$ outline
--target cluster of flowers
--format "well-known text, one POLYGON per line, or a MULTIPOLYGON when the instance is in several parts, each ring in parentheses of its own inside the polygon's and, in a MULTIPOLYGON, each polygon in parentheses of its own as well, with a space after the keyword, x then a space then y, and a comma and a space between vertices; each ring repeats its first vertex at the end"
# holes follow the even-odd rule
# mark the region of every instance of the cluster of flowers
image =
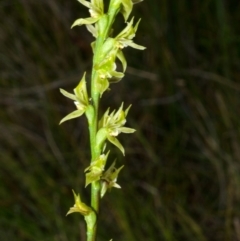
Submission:
MULTIPOLYGON (((89 1, 81 0, 77 0, 82 4, 88 8, 90 13, 90 17, 85 19, 81 18, 76 20, 72 26, 86 25, 87 29, 96 39, 91 45, 94 53, 98 55, 98 59, 97 63, 93 63, 93 67, 96 74, 96 80, 95 84, 100 96, 109 88, 110 83, 119 81, 123 78, 127 65, 122 49, 129 46, 141 50, 146 48, 133 42, 140 20, 134 26, 134 17, 128 22, 129 16, 132 10, 133 4, 143 0, 111 0, 109 6, 107 13, 104 13, 104 5, 103 0, 93 0, 89 1), (119 10, 121 12, 126 23, 126 27, 118 34, 113 38, 112 29, 107 29, 106 25, 113 22, 119 10), (97 54, 95 51, 98 39, 103 36, 107 36, 104 40, 102 47, 97 54), (117 58, 121 62, 122 68, 122 73, 116 70, 116 62, 117 58)), ((120 188, 120 186, 116 183, 118 175, 123 166, 119 168, 115 168, 115 161, 105 172, 105 167, 109 152, 106 154, 104 153, 106 140, 115 145, 124 154, 124 148, 117 138, 120 133, 133 133, 135 130, 131 128, 125 127, 126 119, 130 106, 125 110, 123 110, 123 103, 118 110, 110 113, 109 109, 104 113, 98 124, 98 130, 96 136, 96 146, 103 151, 98 158, 92 162, 90 166, 85 169, 86 175, 86 186, 90 183, 101 180, 101 197, 103 197, 107 190, 113 187, 120 188)), ((93 108, 88 93, 86 83, 86 72, 72 94, 62 89, 59 89, 63 95, 73 100, 77 109, 63 118, 60 123, 62 123, 68 120, 82 116, 85 113, 87 117, 93 108)), ((75 205, 69 210, 68 214, 74 212, 79 212, 85 216, 87 216, 91 210, 88 206, 81 201, 80 196, 74 193, 75 201, 75 205)))

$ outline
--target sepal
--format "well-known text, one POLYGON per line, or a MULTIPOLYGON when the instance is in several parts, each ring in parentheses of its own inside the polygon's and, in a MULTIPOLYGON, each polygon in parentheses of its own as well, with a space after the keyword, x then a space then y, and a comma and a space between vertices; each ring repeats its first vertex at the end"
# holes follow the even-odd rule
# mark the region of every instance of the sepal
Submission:
POLYGON ((66 121, 72 119, 79 117, 83 115, 85 111, 85 107, 84 109, 78 110, 76 110, 72 112, 66 116, 61 120, 59 124, 61 124, 66 121))
POLYGON ((80 26, 85 24, 86 25, 90 25, 96 23, 99 19, 100 18, 96 18, 89 17, 89 18, 82 19, 84 18, 82 18, 75 20, 71 27, 72 28, 76 26, 80 26))
POLYGON ((91 24, 87 24, 86 27, 89 32, 93 35, 93 37, 97 38, 98 37, 98 33, 96 28, 91 24))
POLYGON ((119 141, 116 137, 112 135, 108 135, 107 140, 108 138, 108 141, 112 143, 114 145, 121 151, 124 156, 125 156, 125 150, 121 143, 119 141))
POLYGON ((121 12, 125 20, 125 22, 126 22, 131 12, 132 12, 133 4, 132 0, 122 0, 122 7, 120 12, 121 12))
POLYGON ((103 0, 91 0, 91 2, 83 0, 78 0, 80 3, 88 8, 89 8, 89 10, 91 17, 83 19, 84 18, 82 18, 75 20, 71 27, 72 28, 76 26, 85 24, 88 25, 95 23, 103 16, 104 7, 103 2, 103 0))
POLYGON ((92 212, 93 212, 92 208, 91 208, 81 201, 80 195, 78 194, 77 196, 76 193, 75 194, 74 190, 72 190, 74 195, 74 198, 75 202, 74 206, 70 208, 70 209, 67 213, 66 215, 68 215, 75 212, 78 212, 84 216, 86 216, 90 214, 92 212))

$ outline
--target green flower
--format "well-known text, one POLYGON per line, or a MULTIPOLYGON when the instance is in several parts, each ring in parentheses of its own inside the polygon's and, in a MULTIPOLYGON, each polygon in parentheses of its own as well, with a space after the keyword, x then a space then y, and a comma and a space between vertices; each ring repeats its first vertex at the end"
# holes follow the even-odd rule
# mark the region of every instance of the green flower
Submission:
POLYGON ((92 17, 83 19, 83 18, 78 19, 72 24, 71 28, 73 28, 74 26, 85 25, 83 24, 89 25, 95 23, 103 16, 104 12, 104 7, 103 0, 91 0, 91 2, 83 0, 78 0, 80 3, 88 8, 89 8, 90 16, 92 17))
POLYGON ((98 159, 96 161, 92 162, 90 166, 89 167, 85 169, 86 175, 86 183, 85 187, 91 183, 95 181, 101 180, 100 179, 104 170, 105 166, 109 153, 109 151, 106 155, 104 154, 100 155, 98 159))
POLYGON ((103 64, 97 71, 99 79, 98 78, 97 86, 98 84, 98 89, 101 95, 109 88, 110 83, 115 83, 121 80, 124 76, 125 75, 121 72, 116 71, 116 65, 112 58, 115 58, 115 56, 111 56, 108 60, 108 61, 103 64))
POLYGON ((60 124, 68 120, 79 117, 85 112, 90 105, 89 106, 89 101, 87 91, 85 77, 86 73, 85 72, 80 82, 76 88, 74 90, 74 94, 72 94, 62 89, 60 89, 60 92, 65 96, 70 99, 74 100, 74 104, 76 105, 77 109, 77 110, 72 112, 65 117, 60 121, 60 124))
POLYGON ((124 156, 124 149, 122 145, 116 137, 121 133, 125 133, 129 134, 135 132, 135 129, 129 128, 124 126, 126 122, 126 118, 129 110, 131 106, 129 106, 124 112, 123 107, 123 102, 122 104, 117 112, 115 114, 115 110, 111 113, 109 115, 109 109, 105 112, 103 116, 99 122, 99 130, 97 134, 97 145, 102 146, 104 142, 106 139, 120 149, 124 156))
POLYGON ((127 64, 126 60, 122 51, 122 49, 128 46, 141 50, 145 50, 145 47, 137 44, 132 41, 135 36, 140 20, 133 26, 134 17, 127 25, 126 28, 122 31, 114 38, 108 38, 105 42, 102 48, 100 55, 100 59, 99 63, 94 66, 98 73, 99 77, 99 82, 98 80, 99 87, 99 91, 101 94, 109 88, 109 84, 111 83, 120 81, 124 76, 125 69, 126 71, 127 64), (123 72, 118 72, 116 70, 116 66, 115 61, 117 57, 122 64, 123 72))
MULTIPOLYGON (((114 38, 110 38, 112 37, 107 38, 102 47, 99 54, 99 62, 93 66, 96 71, 98 75, 97 88, 101 96, 109 87, 110 83, 115 83, 119 81, 124 77, 124 73, 127 67, 127 63, 123 53, 122 49, 128 46, 141 50, 146 48, 133 42, 132 40, 135 36, 140 20, 133 26, 134 17, 132 18, 123 31, 122 31, 114 38), (116 71, 116 58, 118 58, 122 64, 123 72, 116 71)), ((97 30, 92 25, 88 25, 89 32, 92 32, 93 36, 97 37, 97 30)), ((95 47, 95 41, 92 44, 93 52, 95 47)))
POLYGON ((102 180, 101 187, 101 197, 103 197, 108 189, 110 190, 113 187, 117 188, 121 188, 121 187, 118 183, 117 185, 117 180, 119 173, 124 166, 121 166, 119 169, 115 168, 115 160, 112 165, 109 168, 103 175, 101 179, 102 180))
POLYGON ((128 46, 135 48, 135 49, 144 50, 146 47, 139 45, 134 43, 132 39, 134 38, 140 22, 140 18, 139 20, 134 27, 133 24, 134 18, 131 19, 131 20, 127 25, 115 38, 119 45, 118 47, 121 49, 122 49, 128 46))
POLYGON ((83 216, 87 216, 88 215, 92 212, 94 211, 90 208, 90 207, 85 204, 86 203, 81 202, 81 199, 79 193, 77 196, 76 193, 73 191, 75 190, 72 190, 74 195, 75 202, 74 206, 70 208, 70 209, 66 215, 68 215, 72 213, 77 212, 81 213, 83 216))
MULTIPOLYGON (((101 95, 105 91, 109 88, 109 84, 111 83, 115 83, 121 80, 124 76, 125 75, 121 72, 116 71, 116 65, 115 61, 118 56, 118 46, 116 40, 113 38, 108 38, 103 45, 103 46, 99 55, 99 59, 100 59, 99 63, 94 65, 94 67, 98 74, 99 79, 98 80, 97 84, 99 84, 98 89, 101 95)), ((123 60, 120 55, 119 59, 122 61, 123 60)), ((124 72, 125 70, 127 68, 124 68, 124 72)))

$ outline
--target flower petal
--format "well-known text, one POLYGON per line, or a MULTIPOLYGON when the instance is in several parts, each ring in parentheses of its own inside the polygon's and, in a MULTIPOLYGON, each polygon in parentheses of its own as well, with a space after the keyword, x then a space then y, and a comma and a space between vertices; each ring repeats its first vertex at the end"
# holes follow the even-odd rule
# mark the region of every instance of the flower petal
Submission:
POLYGON ((68 92, 63 89, 60 89, 60 92, 65 96, 68 98, 73 99, 71 100, 77 101, 77 97, 75 95, 68 92))
POLYGON ((131 33, 129 32, 133 32, 130 30, 134 29, 132 25, 133 25, 133 23, 134 17, 133 17, 130 22, 127 22, 127 26, 117 35, 115 39, 118 40, 118 39, 127 38, 127 36, 131 33))
POLYGON ((126 22, 131 12, 133 7, 133 3, 132 0, 122 0, 122 4, 121 13, 122 13, 125 20, 126 22))
POLYGON ((92 0, 92 5, 99 9, 103 12, 104 8, 104 4, 103 0, 92 0))
POLYGON ((87 24, 86 27, 89 32, 92 33, 93 37, 97 38, 98 36, 96 28, 92 25, 91 24, 87 24))
POLYGON ((125 72, 126 71, 127 63, 124 55, 122 51, 120 49, 117 53, 117 58, 121 61, 123 68, 123 72, 125 72))
POLYGON ((68 120, 79 117, 85 112, 86 108, 85 107, 81 110, 79 110, 79 109, 72 112, 66 116, 61 120, 59 124, 60 124, 68 120))
POLYGON ((78 0, 79 3, 80 1, 80 3, 88 8, 91 8, 91 3, 88 1, 82 0, 78 0))
POLYGON ((124 149, 122 145, 118 140, 118 139, 113 136, 108 135, 107 139, 114 145, 118 148, 119 148, 119 149, 123 154, 124 156, 125 154, 125 153, 124 149))
POLYGON ((109 82, 108 82, 107 78, 98 78, 97 87, 100 94, 102 96, 103 93, 107 90, 109 86, 109 82))
POLYGON ((112 71, 110 73, 112 77, 108 79, 109 83, 116 83, 120 81, 124 76, 124 74, 122 72, 112 71))
POLYGON ((132 128, 125 127, 121 127, 117 129, 120 131, 118 132, 126 133, 127 134, 134 133, 136 130, 132 128))
POLYGON ((77 87, 74 90, 75 95, 77 98, 78 102, 80 102, 84 104, 86 106, 88 106, 89 103, 87 90, 85 76, 86 76, 86 72, 85 72, 77 87))
POLYGON ((95 18, 89 17, 91 18, 86 18, 84 19, 82 18, 75 20, 71 27, 72 28, 76 26, 78 26, 82 25, 87 24, 87 25, 92 24, 98 21, 99 19, 100 18, 95 18))
POLYGON ((127 45, 133 48, 141 50, 143 50, 147 48, 145 47, 134 43, 133 41, 129 40, 130 41, 126 41, 127 45))

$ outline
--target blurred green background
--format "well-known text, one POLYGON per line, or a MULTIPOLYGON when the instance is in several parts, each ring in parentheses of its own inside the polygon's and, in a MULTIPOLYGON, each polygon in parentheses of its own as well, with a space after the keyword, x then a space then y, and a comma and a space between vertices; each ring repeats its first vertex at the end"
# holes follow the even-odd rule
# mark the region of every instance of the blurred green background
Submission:
MULTIPOLYGON (((111 86, 111 90, 101 100, 101 113, 109 106, 116 109, 123 100, 127 105, 133 104, 128 119, 128 126, 138 129, 134 135, 123 135, 119 137, 126 148, 126 155, 124 159, 118 150, 112 148, 112 156, 118 156, 118 166, 125 165, 117 183, 122 186, 122 190, 113 190, 102 200, 98 241, 105 241, 111 238, 115 241, 240 241, 240 130, 239 119, 240 97, 240 2, 223 0, 146 0, 142 3, 135 5, 133 15, 142 19, 135 42, 148 47, 144 52, 126 48, 125 55, 128 61, 128 69, 125 77, 119 84, 111 86)), ((82 216, 77 215, 64 216, 73 203, 71 188, 81 193, 85 202, 89 202, 89 188, 85 189, 83 171, 89 164, 88 136, 85 118, 77 119, 58 125, 61 118, 74 109, 72 102, 61 95, 59 91, 60 87, 70 91, 75 87, 85 70, 90 71, 92 54, 90 44, 92 37, 84 27, 69 28, 75 19, 88 16, 87 9, 74 0, 0 0, 0 97, 0 241, 85 241, 85 226, 82 216)), ((123 19, 119 16, 117 30, 123 26, 123 19)))

